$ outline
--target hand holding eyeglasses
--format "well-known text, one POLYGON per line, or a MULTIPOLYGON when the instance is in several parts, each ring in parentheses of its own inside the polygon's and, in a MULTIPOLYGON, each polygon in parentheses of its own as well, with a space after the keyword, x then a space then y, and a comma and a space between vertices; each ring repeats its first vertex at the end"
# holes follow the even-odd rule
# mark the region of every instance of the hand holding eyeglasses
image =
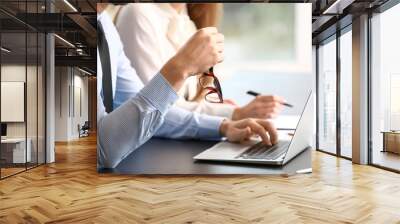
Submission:
POLYGON ((224 43, 224 36, 214 27, 209 27, 198 30, 165 65, 160 71, 164 76, 172 85, 175 90, 179 90, 182 85, 184 80, 190 76, 201 74, 205 71, 209 70, 209 68, 223 61, 224 43))
POLYGON ((211 67, 223 61, 224 43, 224 35, 218 32, 217 28, 213 27, 207 27, 198 30, 188 41, 180 50, 177 54, 181 54, 182 60, 187 68, 188 74, 193 75, 201 74, 202 72, 206 71, 211 67))

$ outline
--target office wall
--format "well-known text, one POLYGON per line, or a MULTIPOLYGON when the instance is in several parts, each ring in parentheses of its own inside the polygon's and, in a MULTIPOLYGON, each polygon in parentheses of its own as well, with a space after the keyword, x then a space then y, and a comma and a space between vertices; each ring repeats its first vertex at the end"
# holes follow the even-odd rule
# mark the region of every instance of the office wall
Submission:
MULTIPOLYGON (((44 83, 42 71, 42 67, 34 65, 6 64, 2 64, 1 69, 1 82, 24 82, 26 86, 26 99, 25 97, 26 105, 22 108, 24 115, 26 112, 26 120, 23 122, 5 122, 7 125, 7 138, 23 138, 27 137, 29 145, 31 158, 28 167, 35 165, 37 163, 44 163, 44 153, 45 149, 44 142, 45 129, 44 116, 44 83)), ((9 108, 1 108, 1 110, 9 110, 9 108)), ((13 111, 8 111, 8 113, 13 113, 13 111)), ((7 97, 6 95, 1 97, 7 97)))
MULTIPOLYGON (((41 108, 43 105, 43 101, 38 102, 37 97, 36 88, 37 82, 36 78, 32 74, 36 74, 36 66, 27 66, 27 70, 28 74, 27 79, 27 108, 33 113, 27 113, 27 117, 28 133, 36 132, 36 126, 37 114, 32 112, 36 111, 37 107, 41 108)), ((18 81, 25 82, 25 73, 26 75, 25 65, 1 65, 2 73, 1 81, 18 81)), ((9 122, 7 128, 7 137, 25 137, 25 122, 9 122)))
POLYGON ((69 72, 69 67, 56 67, 55 70, 55 141, 64 141, 68 140, 69 127, 68 124, 69 110, 68 112, 69 104, 68 102, 69 98, 69 85, 70 81, 69 72))
POLYGON ((79 134, 78 129, 78 125, 83 125, 85 121, 88 121, 88 77, 75 68, 69 67, 56 67, 55 72, 55 141, 67 141, 78 138, 79 134))
POLYGON ((1 110, 1 122, 24 122, 24 110, 25 104, 24 106, 25 98, 25 82, 6 82, 2 81, 0 89, 1 89, 1 98, 0 100, 1 104, 1 108, 8 108, 8 110, 1 110))

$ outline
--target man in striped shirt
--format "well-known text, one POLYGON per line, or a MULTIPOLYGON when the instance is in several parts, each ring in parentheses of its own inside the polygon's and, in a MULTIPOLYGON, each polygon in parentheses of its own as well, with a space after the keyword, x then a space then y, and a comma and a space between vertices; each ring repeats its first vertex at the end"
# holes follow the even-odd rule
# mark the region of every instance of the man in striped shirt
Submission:
POLYGON ((277 143, 277 132, 271 123, 265 120, 257 119, 247 119, 236 121, 232 121, 225 118, 194 113, 172 106, 178 98, 177 92, 186 78, 192 75, 199 74, 223 60, 223 50, 224 37, 213 27, 204 28, 195 33, 189 41, 165 64, 157 75, 144 87, 143 84, 130 64, 129 60, 125 55, 119 35, 109 17, 103 10, 105 5, 98 3, 98 46, 97 50, 98 110, 98 138, 97 147, 99 168, 114 168, 128 155, 148 140, 153 136, 181 139, 185 138, 206 139, 217 139, 225 137, 230 141, 242 141, 255 134, 260 136, 266 145, 277 143))

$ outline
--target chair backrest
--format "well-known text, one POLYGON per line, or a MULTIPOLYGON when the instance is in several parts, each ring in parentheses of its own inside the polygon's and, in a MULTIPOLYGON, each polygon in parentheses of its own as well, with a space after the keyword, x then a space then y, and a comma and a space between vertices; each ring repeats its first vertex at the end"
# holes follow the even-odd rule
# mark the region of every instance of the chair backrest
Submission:
POLYGON ((89 129, 90 127, 90 125, 89 121, 85 121, 84 126, 83 124, 82 129, 89 129))

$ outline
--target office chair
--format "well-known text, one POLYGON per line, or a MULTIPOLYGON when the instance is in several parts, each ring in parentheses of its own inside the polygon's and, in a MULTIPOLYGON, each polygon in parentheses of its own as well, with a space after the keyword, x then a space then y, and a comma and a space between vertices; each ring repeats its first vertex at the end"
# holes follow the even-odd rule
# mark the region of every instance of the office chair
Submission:
POLYGON ((79 138, 83 137, 87 137, 89 135, 90 125, 89 121, 85 121, 85 122, 81 127, 78 123, 78 126, 79 138))

